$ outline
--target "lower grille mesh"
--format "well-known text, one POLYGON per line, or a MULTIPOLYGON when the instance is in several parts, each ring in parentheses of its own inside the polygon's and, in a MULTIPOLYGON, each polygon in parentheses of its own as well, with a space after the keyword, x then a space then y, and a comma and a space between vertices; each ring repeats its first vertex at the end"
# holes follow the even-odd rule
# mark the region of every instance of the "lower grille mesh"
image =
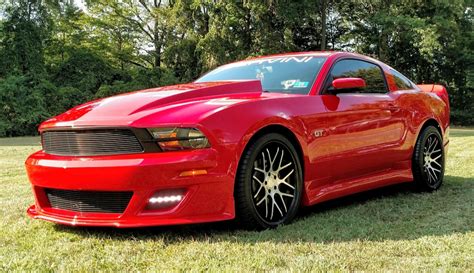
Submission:
POLYGON ((123 213, 131 199, 133 192, 117 192, 95 191, 57 190, 59 189, 45 189, 45 192, 52 208, 62 209, 79 212, 117 213, 123 213))

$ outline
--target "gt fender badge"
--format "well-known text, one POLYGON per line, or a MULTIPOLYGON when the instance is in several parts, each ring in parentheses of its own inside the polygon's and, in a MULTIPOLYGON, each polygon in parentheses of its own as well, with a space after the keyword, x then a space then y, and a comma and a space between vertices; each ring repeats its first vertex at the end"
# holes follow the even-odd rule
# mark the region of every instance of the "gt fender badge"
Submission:
POLYGON ((316 137, 322 137, 324 135, 324 131, 323 129, 320 129, 313 131, 313 135, 316 137))

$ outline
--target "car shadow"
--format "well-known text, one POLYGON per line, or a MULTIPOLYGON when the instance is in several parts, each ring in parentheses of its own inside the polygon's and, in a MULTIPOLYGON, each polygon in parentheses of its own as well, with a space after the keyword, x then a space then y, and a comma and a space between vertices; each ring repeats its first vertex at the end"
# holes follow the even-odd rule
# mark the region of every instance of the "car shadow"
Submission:
POLYGON ((58 232, 73 233, 83 237, 107 238, 119 241, 136 240, 162 240, 164 244, 172 244, 190 240, 194 241, 217 242, 226 241, 248 243, 264 242, 268 241, 285 243, 292 242, 314 242, 325 243, 363 240, 374 241, 397 240, 411 240, 427 236, 438 236, 469 232, 474 230, 474 226, 472 221, 473 213, 474 179, 470 178, 451 176, 445 176, 445 183, 441 189, 432 193, 419 193, 413 190, 411 182, 386 187, 333 200, 302 209, 296 219, 290 224, 272 230, 256 231, 247 231, 239 229, 234 221, 204 224, 128 229, 102 228, 86 228, 55 225, 54 229, 58 232))

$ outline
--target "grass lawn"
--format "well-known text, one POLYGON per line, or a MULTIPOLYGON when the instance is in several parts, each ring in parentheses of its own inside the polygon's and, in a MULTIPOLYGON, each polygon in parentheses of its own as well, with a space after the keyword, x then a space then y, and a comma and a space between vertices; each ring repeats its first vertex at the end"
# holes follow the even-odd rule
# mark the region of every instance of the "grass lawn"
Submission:
POLYGON ((241 271, 269 269, 284 270, 392 270, 396 271, 445 270, 474 271, 474 129, 451 129, 451 140, 444 184, 439 191, 428 194, 414 193, 405 185, 386 188, 333 201, 305 209, 292 224, 274 230, 251 232, 234 229, 232 222, 201 225, 129 230, 66 227, 28 218, 25 213, 26 208, 34 202, 23 164, 28 154, 39 149, 37 138, 0 139, 0 270, 35 271, 68 270, 89 271, 94 269, 111 271, 148 270, 183 270, 196 269, 218 271, 241 271))

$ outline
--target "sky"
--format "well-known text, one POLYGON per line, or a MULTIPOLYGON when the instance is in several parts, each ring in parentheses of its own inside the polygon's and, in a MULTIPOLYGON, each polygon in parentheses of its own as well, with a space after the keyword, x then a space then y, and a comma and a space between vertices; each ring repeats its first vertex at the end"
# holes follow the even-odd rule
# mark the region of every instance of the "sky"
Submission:
POLYGON ((85 5, 84 0, 74 0, 74 4, 79 8, 83 10, 87 9, 86 8, 85 5))

